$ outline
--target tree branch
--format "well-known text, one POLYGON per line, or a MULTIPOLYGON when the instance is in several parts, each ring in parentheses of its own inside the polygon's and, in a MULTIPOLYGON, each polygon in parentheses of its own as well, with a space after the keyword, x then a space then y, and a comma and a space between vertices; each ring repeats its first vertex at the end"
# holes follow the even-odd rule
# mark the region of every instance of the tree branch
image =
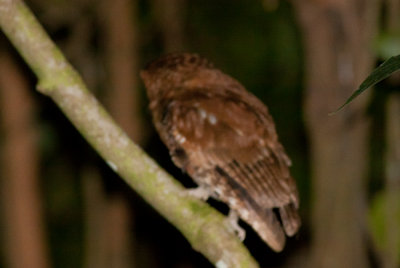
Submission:
POLYGON ((83 136, 97 151, 105 160, 112 169, 116 172, 149 203, 185 236, 195 250, 199 251, 218 267, 254 267, 258 266, 247 250, 230 229, 228 224, 223 215, 205 203, 190 197, 186 195, 182 186, 162 169, 136 145, 132 143, 124 132, 117 125, 91 93, 87 89, 80 76, 67 61, 23 2, 19 0, 0 0, 0 26, 10 40, 39 79, 38 90, 52 98, 83 136))

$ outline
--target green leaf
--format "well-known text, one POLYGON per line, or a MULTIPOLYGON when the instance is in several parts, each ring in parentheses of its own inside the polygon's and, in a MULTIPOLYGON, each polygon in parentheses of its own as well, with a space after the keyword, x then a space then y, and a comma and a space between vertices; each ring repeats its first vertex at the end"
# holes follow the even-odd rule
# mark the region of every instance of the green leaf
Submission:
POLYGON ((384 79, 390 76, 391 74, 400 69, 400 55, 389 58, 378 67, 374 70, 372 72, 363 82, 355 92, 348 98, 346 102, 335 111, 329 114, 331 115, 335 114, 352 101, 359 95, 367 89, 373 86, 384 79))

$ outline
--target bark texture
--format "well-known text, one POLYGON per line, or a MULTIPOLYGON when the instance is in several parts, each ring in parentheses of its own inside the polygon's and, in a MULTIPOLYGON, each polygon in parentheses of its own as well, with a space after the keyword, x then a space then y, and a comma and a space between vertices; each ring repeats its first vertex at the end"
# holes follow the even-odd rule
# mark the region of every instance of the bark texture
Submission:
POLYGON ((309 134, 311 147, 312 179, 313 194, 312 199, 312 246, 311 267, 368 267, 365 231, 366 203, 366 193, 365 184, 368 147, 368 119, 364 116, 368 95, 362 96, 339 114, 329 117, 328 113, 340 106, 371 70, 374 57, 368 48, 377 24, 377 1, 336 0, 302 1, 294 0, 295 9, 303 32, 306 67, 306 90, 304 103, 306 114, 306 122, 309 134))

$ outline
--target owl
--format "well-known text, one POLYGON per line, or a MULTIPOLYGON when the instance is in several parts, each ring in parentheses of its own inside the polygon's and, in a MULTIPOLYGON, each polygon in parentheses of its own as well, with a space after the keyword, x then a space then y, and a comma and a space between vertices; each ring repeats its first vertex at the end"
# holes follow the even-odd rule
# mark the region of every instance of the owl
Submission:
POLYGON ((282 251, 287 236, 293 236, 301 225, 298 213, 299 201, 297 187, 289 171, 290 161, 278 139, 274 122, 265 105, 234 79, 213 66, 211 62, 196 54, 183 53, 164 56, 150 63, 140 74, 147 90, 153 121, 161 139, 168 148, 174 164, 188 174, 199 187, 191 192, 204 199, 211 197, 228 204, 230 215, 236 215, 251 226, 266 243, 276 252, 282 251))

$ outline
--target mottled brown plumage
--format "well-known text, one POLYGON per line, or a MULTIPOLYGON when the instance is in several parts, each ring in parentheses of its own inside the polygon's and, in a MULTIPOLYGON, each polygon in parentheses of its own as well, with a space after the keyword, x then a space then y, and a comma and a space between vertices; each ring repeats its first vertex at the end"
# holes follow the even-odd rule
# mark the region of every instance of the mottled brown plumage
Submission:
POLYGON ((278 139, 273 120, 264 104, 242 86, 239 82, 217 69, 207 60, 195 54, 171 54, 154 61, 140 73, 146 87, 155 126, 161 138, 168 148, 175 164, 190 175, 199 186, 208 190, 209 195, 224 202, 255 230, 266 243, 275 251, 281 251, 285 243, 285 235, 292 236, 297 232, 300 225, 300 219, 297 212, 299 201, 295 183, 289 172, 290 161, 278 139))

